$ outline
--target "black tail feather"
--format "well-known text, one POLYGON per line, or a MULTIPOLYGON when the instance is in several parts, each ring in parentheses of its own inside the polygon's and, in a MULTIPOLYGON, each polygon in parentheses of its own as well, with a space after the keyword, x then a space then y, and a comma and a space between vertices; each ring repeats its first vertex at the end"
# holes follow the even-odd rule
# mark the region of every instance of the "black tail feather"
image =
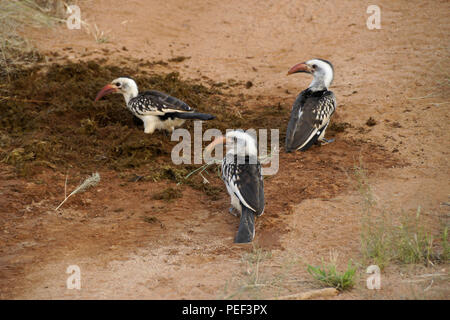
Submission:
POLYGON ((247 243, 252 242, 254 236, 255 224, 255 216, 253 212, 251 210, 244 206, 242 206, 242 213, 241 215, 239 228, 235 238, 235 243, 247 243))
POLYGON ((182 119, 190 119, 207 120, 211 120, 215 118, 215 116, 208 114, 193 112, 173 112, 171 113, 167 113, 166 116, 182 119))

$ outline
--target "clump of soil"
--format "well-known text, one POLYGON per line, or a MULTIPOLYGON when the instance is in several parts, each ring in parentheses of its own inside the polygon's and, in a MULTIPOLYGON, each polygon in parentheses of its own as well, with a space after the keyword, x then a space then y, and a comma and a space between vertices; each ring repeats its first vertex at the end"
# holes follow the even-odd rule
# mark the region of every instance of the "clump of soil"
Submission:
POLYGON ((377 122, 373 117, 371 117, 366 121, 366 125, 370 127, 374 126, 378 123, 377 122))
POLYGON ((168 187, 160 192, 156 193, 158 194, 153 195, 152 199, 157 200, 163 200, 169 202, 175 199, 183 197, 182 192, 179 188, 168 187))
POLYGON ((329 124, 328 132, 337 133, 345 132, 347 128, 351 128, 353 126, 349 123, 345 122, 331 122, 330 126, 329 124))
POLYGON ((182 56, 178 56, 173 58, 168 59, 169 62, 174 62, 179 63, 184 61, 188 59, 190 59, 190 57, 182 56))

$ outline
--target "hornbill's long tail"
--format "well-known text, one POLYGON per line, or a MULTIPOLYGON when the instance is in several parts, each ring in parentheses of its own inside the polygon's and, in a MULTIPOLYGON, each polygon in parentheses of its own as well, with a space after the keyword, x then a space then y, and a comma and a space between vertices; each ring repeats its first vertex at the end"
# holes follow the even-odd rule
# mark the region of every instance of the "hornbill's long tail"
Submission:
POLYGON ((253 238, 254 238, 255 222, 255 216, 253 211, 248 208, 244 206, 242 206, 242 213, 241 215, 239 228, 235 238, 235 243, 247 243, 252 242, 253 238))

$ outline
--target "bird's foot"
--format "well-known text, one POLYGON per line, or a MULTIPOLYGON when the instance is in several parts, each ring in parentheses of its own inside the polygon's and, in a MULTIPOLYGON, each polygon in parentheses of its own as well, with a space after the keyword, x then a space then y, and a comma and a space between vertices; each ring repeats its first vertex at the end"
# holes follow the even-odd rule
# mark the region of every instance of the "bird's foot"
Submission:
POLYGON ((325 145, 333 142, 335 141, 334 137, 333 139, 328 139, 330 140, 323 138, 319 141, 321 141, 321 145, 325 145))
POLYGON ((235 208, 231 206, 229 209, 229 213, 234 216, 237 217, 238 217, 238 215, 236 211, 235 213, 235 208))

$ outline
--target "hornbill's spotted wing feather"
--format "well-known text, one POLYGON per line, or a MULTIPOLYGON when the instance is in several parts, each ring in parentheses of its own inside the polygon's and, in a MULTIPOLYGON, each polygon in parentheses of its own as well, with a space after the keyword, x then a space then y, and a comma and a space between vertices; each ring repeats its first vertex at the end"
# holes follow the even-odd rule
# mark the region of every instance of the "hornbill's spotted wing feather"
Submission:
POLYGON ((336 102, 333 92, 327 90, 319 91, 311 91, 310 89, 306 89, 299 95, 294 103, 287 129, 286 138, 286 150, 289 151, 299 150, 304 151, 308 149, 311 145, 315 143, 321 134, 327 127, 331 116, 335 112, 336 102))
POLYGON ((264 209, 264 192, 263 179, 261 173, 261 164, 257 161, 250 162, 250 158, 247 156, 241 165, 238 161, 238 157, 234 156, 233 162, 226 161, 228 157, 225 157, 222 168, 222 173, 224 181, 229 185, 242 204, 252 210, 257 215, 263 214, 264 209))
POLYGON ((129 107, 132 108, 135 113, 139 115, 164 115, 165 113, 176 112, 191 112, 194 110, 184 102, 176 98, 161 92, 152 90, 143 92, 134 98, 130 100, 129 107))
POLYGON ((135 98, 131 99, 129 103, 129 107, 132 108, 135 113, 139 115, 154 115, 159 116, 161 120, 174 119, 172 118, 188 119, 210 120, 216 118, 209 114, 205 114, 196 112, 188 105, 184 102, 174 97, 158 91, 150 90, 152 91, 146 91, 140 94, 135 98))

